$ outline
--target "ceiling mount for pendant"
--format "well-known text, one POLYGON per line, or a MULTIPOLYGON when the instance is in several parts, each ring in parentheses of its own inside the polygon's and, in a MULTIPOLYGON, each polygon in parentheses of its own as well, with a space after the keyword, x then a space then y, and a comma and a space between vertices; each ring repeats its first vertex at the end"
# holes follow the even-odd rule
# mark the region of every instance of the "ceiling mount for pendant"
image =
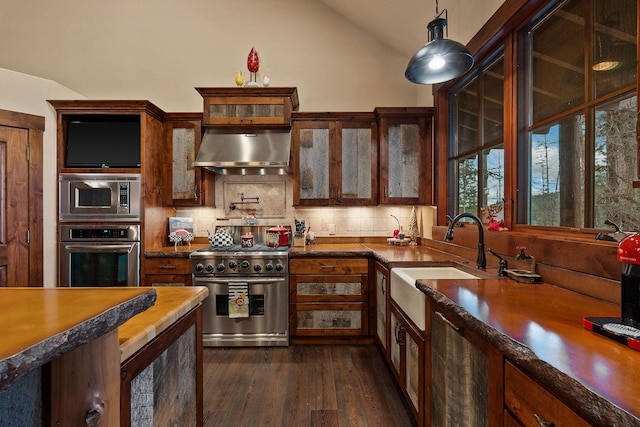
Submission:
POLYGON ((467 72, 472 67, 474 62, 473 57, 465 46, 455 41, 444 38, 444 30, 447 24, 447 10, 438 13, 438 1, 436 0, 436 16, 428 25, 429 36, 427 44, 420 49, 411 59, 405 72, 405 76, 409 81, 419 84, 432 84, 444 82, 460 76, 467 72))

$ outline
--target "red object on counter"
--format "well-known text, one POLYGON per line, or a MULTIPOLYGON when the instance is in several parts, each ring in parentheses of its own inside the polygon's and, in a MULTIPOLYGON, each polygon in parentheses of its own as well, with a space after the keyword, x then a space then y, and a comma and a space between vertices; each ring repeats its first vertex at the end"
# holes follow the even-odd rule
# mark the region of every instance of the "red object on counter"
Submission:
POLYGON ((640 265, 640 234, 633 234, 623 239, 619 244, 617 252, 617 260, 622 263, 640 265))
POLYGON ((250 72, 255 73, 258 71, 259 67, 259 57, 257 52, 253 47, 249 53, 247 61, 247 67, 250 72))
POLYGON ((276 226, 269 228, 266 232, 266 242, 267 246, 272 247, 284 247, 289 246, 290 229, 286 227, 282 226, 276 226))

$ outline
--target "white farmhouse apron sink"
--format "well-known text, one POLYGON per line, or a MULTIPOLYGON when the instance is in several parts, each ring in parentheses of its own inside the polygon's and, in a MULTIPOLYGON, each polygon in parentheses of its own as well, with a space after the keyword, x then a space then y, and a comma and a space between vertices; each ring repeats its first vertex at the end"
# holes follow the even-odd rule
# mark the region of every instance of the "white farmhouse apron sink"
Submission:
POLYGON ((420 330, 425 331, 425 294, 415 286, 416 280, 423 279, 478 279, 479 277, 454 267, 409 267, 405 268, 392 268, 390 275, 390 296, 398 305, 402 310, 415 324, 420 330))

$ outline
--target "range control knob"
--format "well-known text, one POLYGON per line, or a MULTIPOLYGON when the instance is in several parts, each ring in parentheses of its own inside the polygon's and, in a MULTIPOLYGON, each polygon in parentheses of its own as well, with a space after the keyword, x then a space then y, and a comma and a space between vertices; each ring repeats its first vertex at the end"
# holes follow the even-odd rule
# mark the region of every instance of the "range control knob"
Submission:
POLYGON ((207 264, 205 267, 205 271, 209 273, 213 272, 214 268, 212 264, 207 264))
POLYGON ((235 269, 237 267, 237 263, 234 261, 230 261, 228 264, 229 268, 231 269, 235 269))
POLYGON ((265 265, 266 272, 267 270, 268 272, 272 271, 274 267, 272 263, 270 261, 269 263, 265 265))
POLYGON ((275 267, 276 271, 281 272, 284 270, 284 265, 281 263, 277 263, 275 267))
POLYGON ((219 272, 223 272, 225 270, 225 266, 224 263, 219 263, 217 266, 217 271, 219 272))
POLYGON ((260 264, 256 264, 253 266, 253 270, 256 272, 260 272, 262 268, 260 264))
POLYGON ((204 270, 204 266, 200 263, 199 263, 195 265, 195 271, 199 273, 203 272, 204 270))
POLYGON ((250 264, 249 261, 245 260, 243 262, 242 260, 241 266, 244 270, 245 269, 249 268, 250 264))

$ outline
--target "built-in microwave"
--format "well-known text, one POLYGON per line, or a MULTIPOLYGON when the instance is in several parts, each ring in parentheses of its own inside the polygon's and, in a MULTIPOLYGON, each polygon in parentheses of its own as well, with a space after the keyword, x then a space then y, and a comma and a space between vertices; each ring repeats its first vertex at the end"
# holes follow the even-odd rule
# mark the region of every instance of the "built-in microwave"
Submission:
POLYGON ((59 218, 60 222, 71 221, 91 222, 120 221, 135 222, 140 221, 141 191, 141 185, 140 174, 115 174, 93 173, 89 174, 63 173, 59 175, 59 218))

